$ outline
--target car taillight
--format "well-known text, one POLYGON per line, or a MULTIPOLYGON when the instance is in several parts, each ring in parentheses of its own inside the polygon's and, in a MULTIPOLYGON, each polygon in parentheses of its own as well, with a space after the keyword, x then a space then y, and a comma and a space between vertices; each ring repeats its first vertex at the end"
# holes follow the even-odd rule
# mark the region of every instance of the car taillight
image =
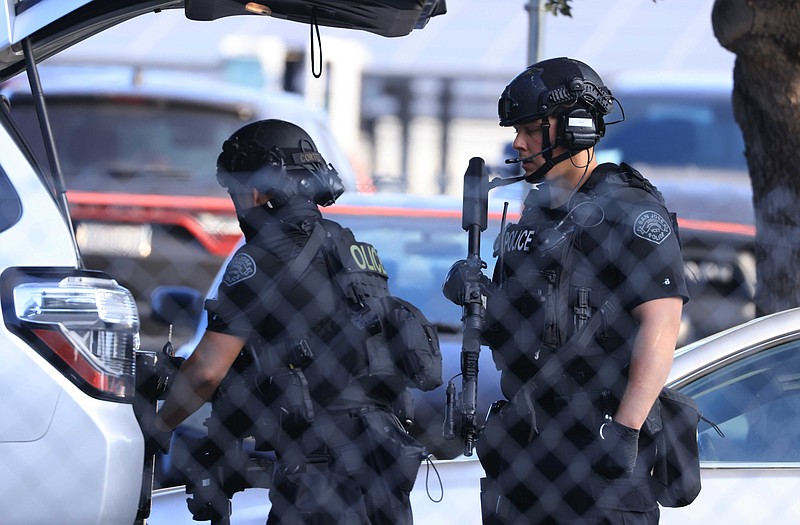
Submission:
POLYGON ((4 297, 7 289, 12 288, 14 319, 10 321, 4 304, 7 325, 28 341, 57 368, 87 393, 96 397, 128 402, 133 398, 135 386, 134 369, 134 355, 139 346, 139 319, 136 305, 131 292, 100 272, 69 270, 70 275, 55 272, 28 273, 29 280, 18 274, 11 284, 4 278, 4 297))

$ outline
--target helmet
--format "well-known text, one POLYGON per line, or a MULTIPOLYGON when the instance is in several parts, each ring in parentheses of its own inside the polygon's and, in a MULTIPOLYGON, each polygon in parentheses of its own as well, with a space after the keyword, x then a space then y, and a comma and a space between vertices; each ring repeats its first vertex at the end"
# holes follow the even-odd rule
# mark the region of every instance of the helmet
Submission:
POLYGON ((558 116, 556 143, 571 152, 592 148, 605 134, 605 124, 603 117, 613 110, 613 96, 594 70, 582 62, 563 57, 542 61, 530 66, 511 81, 506 87, 498 102, 498 110, 501 126, 510 126, 553 115, 558 116))
POLYGON ((270 202, 277 207, 282 206, 293 195, 304 195, 320 206, 331 205, 345 190, 335 169, 324 160, 310 136, 300 126, 281 120, 270 119, 250 123, 236 131, 222 144, 222 150, 217 160, 217 180, 232 193, 253 188, 270 195, 270 202))
POLYGON ((528 67, 507 85, 499 100, 498 109, 501 126, 507 127, 555 114, 559 107, 579 105, 596 116, 607 115, 613 108, 613 98, 610 91, 595 71, 583 62, 565 57, 543 60, 528 67))

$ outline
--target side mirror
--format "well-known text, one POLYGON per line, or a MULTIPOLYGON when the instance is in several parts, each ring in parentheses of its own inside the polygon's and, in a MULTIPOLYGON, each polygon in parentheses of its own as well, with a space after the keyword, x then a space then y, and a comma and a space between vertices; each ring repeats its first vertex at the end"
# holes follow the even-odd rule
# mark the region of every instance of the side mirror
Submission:
POLYGON ((151 293, 151 315, 154 320, 169 325, 185 327, 195 329, 199 324, 203 309, 204 297, 199 290, 190 287, 182 286, 164 285, 157 288, 151 293))

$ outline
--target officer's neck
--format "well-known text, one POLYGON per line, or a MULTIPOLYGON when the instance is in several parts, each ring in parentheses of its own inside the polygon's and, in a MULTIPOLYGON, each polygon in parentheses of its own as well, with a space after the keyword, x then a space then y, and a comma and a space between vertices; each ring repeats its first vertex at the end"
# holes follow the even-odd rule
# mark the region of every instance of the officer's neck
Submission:
POLYGON ((598 164, 593 154, 593 150, 587 150, 592 152, 587 161, 587 151, 581 152, 566 160, 561 162, 556 168, 560 170, 555 173, 551 180, 551 206, 554 208, 559 208, 565 205, 570 199, 587 181, 598 164))
POLYGON ((249 208, 238 213, 240 227, 247 241, 249 241, 254 237, 265 227, 271 224, 278 225, 283 222, 298 222, 311 215, 319 215, 319 210, 316 204, 303 197, 292 197, 283 205, 279 207, 272 207, 269 202, 262 205, 249 208))

